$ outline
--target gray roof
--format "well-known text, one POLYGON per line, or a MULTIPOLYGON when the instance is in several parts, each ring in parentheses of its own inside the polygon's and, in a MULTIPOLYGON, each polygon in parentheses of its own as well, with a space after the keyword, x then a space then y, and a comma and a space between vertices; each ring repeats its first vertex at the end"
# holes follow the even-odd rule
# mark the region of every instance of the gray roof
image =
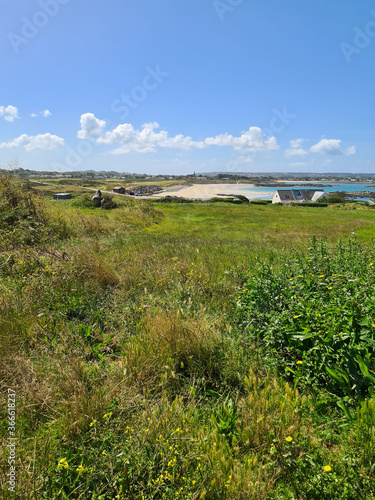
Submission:
POLYGON ((295 189, 287 189, 283 190, 278 190, 276 191, 282 201, 299 201, 304 200, 311 201, 312 199, 316 199, 320 197, 316 195, 324 194, 323 190, 296 189, 295 189))

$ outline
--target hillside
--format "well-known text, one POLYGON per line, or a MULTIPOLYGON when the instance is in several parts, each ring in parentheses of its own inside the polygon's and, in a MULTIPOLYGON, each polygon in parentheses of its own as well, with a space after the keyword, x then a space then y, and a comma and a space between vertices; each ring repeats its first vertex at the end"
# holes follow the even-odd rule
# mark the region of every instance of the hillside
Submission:
POLYGON ((115 209, 94 208, 86 191, 73 186, 73 199, 56 201, 50 196, 55 189, 22 183, 10 174, 0 176, 0 271, 1 463, 0 474, 2 498, 45 499, 318 499, 375 499, 374 467, 375 381, 373 358, 375 347, 375 251, 373 245, 375 210, 361 203, 333 204, 322 208, 249 204, 234 205, 210 202, 167 204, 117 197, 115 209), (17 497, 9 489, 10 436, 16 438, 14 463, 17 497))

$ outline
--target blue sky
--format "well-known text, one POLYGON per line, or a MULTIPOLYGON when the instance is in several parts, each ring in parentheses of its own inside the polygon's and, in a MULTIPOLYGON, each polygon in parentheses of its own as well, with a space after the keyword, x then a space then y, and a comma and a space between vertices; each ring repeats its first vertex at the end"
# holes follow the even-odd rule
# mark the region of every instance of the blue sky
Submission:
POLYGON ((122 172, 185 174, 193 171, 256 172, 375 172, 374 111, 375 49, 375 1, 330 0, 1 0, 0 23, 2 73, 0 81, 0 165, 5 166, 17 157, 21 167, 39 170, 114 170, 122 172))

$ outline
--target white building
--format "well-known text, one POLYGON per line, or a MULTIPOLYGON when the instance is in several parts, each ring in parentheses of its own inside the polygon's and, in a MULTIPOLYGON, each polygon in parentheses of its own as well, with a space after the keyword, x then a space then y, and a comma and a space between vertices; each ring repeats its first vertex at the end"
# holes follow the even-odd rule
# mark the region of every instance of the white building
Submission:
POLYGON ((320 199, 326 194, 323 190, 294 189, 284 189, 282 190, 277 190, 272 200, 272 203, 276 203, 287 204, 292 202, 297 203, 302 203, 315 202, 320 199))

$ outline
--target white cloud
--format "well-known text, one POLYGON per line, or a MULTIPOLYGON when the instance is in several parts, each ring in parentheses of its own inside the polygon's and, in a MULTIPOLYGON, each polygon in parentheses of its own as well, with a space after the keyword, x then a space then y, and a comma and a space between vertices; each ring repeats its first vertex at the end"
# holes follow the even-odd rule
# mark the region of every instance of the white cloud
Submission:
POLYGON ((51 116, 51 112, 47 109, 40 111, 37 113, 31 113, 30 116, 34 118, 40 116, 47 118, 45 117, 51 116))
POLYGON ((9 122, 13 122, 14 120, 19 118, 18 113, 18 109, 15 107, 10 105, 6 107, 0 105, 0 117, 1 117, 5 118, 3 119, 9 122))
POLYGON ((301 138, 297 139, 295 139, 290 141, 290 149, 285 150, 285 155, 286 157, 299 156, 304 156, 308 154, 308 152, 301 147, 305 139, 301 138))
POLYGON ((27 134, 23 134, 9 142, 0 143, 0 148, 23 148, 26 152, 49 151, 61 146, 64 146, 64 139, 55 135, 49 133, 44 134, 40 134, 35 136, 28 136, 27 134))
POLYGON ((348 155, 352 155, 357 153, 357 150, 355 146, 354 145, 346 149, 345 154, 348 155))
POLYGON ((300 148, 305 140, 306 139, 300 138, 299 139, 295 139, 290 141, 290 148, 300 148))
POLYGON ((227 146, 232 146, 235 150, 252 151, 269 151, 278 149, 276 138, 274 136, 270 137, 265 135, 259 127, 250 127, 248 131, 243 132, 240 137, 234 137, 227 133, 207 138, 204 141, 206 145, 227 146))
POLYGON ((106 124, 106 122, 102 120, 97 119, 92 113, 88 113, 81 115, 80 123, 81 125, 81 130, 78 130, 77 137, 81 139, 86 139, 90 140, 98 138, 102 132, 102 131, 106 124))
POLYGON ((288 149, 285 151, 285 155, 286 157, 299 156, 304 156, 308 154, 308 152, 302 148, 290 148, 292 149, 288 149))
POLYGON ((234 137, 228 134, 224 134, 213 137, 209 137, 202 141, 195 141, 189 136, 185 136, 181 134, 174 136, 169 136, 168 132, 164 130, 156 130, 160 128, 157 122, 143 124, 140 130, 135 129, 130 123, 121 124, 110 131, 104 132, 103 130, 106 125, 105 121, 97 119, 92 113, 87 113, 81 116, 81 128, 77 135, 81 139, 90 139, 102 144, 118 144, 121 146, 111 151, 112 154, 120 154, 132 152, 146 153, 155 152, 157 147, 164 148, 171 148, 185 150, 196 148, 202 149, 208 146, 232 146, 235 150, 252 151, 266 151, 278 149, 276 138, 267 136, 257 127, 251 127, 239 137, 234 137))
POLYGON ((316 144, 311 147, 310 151, 314 153, 318 153, 328 155, 343 155, 341 154, 351 155, 356 153, 356 147, 354 146, 349 147, 345 152, 341 150, 340 143, 341 145, 341 140, 335 139, 326 139, 324 138, 316 144))
POLYGON ((187 150, 192 147, 196 147, 200 148, 204 147, 204 143, 192 141, 191 137, 186 137, 180 134, 170 138, 167 131, 156 131, 159 127, 157 122, 143 124, 141 130, 137 130, 130 124, 121 124, 111 131, 102 134, 97 140, 98 143, 107 144, 120 144, 120 147, 112 151, 112 154, 117 154, 128 153, 132 151, 142 153, 155 152, 156 147, 161 147, 187 150))

